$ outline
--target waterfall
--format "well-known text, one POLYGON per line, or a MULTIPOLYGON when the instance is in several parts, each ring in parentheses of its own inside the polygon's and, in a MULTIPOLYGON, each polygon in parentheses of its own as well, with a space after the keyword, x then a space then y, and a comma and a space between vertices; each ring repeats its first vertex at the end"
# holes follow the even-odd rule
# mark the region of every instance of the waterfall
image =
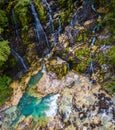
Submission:
POLYGON ((92 4, 91 7, 94 12, 97 12, 94 6, 94 0, 92 0, 92 4))
POLYGON ((75 12, 70 22, 70 27, 73 27, 74 26, 76 22, 78 17, 77 16, 77 12, 75 12))
POLYGON ((58 35, 59 37, 62 29, 60 18, 58 16, 58 35))
POLYGON ((90 1, 91 0, 85 0, 85 6, 87 7, 90 1))
POLYGON ((18 28, 17 25, 15 13, 13 8, 12 10, 12 22, 14 26, 16 34, 16 36, 17 36, 20 41, 21 39, 19 33, 17 29, 18 28))
POLYGON ((52 17, 50 13, 48 13, 50 23, 51 29, 52 27, 52 32, 54 32, 54 28, 53 21, 52 17))
POLYGON ((90 63, 90 67, 89 70, 91 74, 91 76, 94 72, 93 65, 93 58, 92 58, 90 63))
POLYGON ((49 44, 48 39, 45 32, 44 31, 44 30, 41 24, 36 11, 35 8, 35 7, 32 1, 30 3, 30 8, 31 6, 32 13, 34 17, 35 23, 35 28, 37 29, 35 29, 38 41, 39 45, 43 45, 41 44, 44 42, 44 38, 48 49, 50 49, 50 48, 49 44))
POLYGON ((11 51, 12 55, 16 57, 21 65, 22 65, 25 71, 29 70, 28 69, 28 68, 24 62, 23 58, 13 49, 11 47, 11 51))
POLYGON ((91 46, 94 46, 95 43, 97 38, 95 37, 97 36, 94 36, 91 43, 91 46))
MULTIPOLYGON (((73 27, 74 27, 78 19, 77 12, 75 12, 70 22, 70 28, 69 35, 71 38, 72 34, 71 33, 73 32, 71 32, 73 27)), ((75 38, 78 31, 74 30, 74 35, 73 33, 74 37, 75 38)))
POLYGON ((60 18, 58 17, 57 21, 58 19, 58 27, 56 32, 52 35, 53 37, 53 45, 56 46, 58 39, 59 35, 60 36, 62 29, 60 18))
MULTIPOLYGON (((93 63, 94 65, 93 61, 94 57, 94 53, 92 53, 90 65, 89 70, 92 76, 93 72, 94 74, 94 70, 93 63)), ((94 4, 94 0, 92 0, 92 2, 91 6, 92 10, 96 13, 98 13, 97 10, 95 8, 94 4)), ((91 46, 94 46, 95 42, 96 42, 97 38, 98 37, 94 36, 92 40, 91 42, 91 46)), ((95 35, 95 34, 97 30, 97 25, 93 28, 92 32, 94 35, 95 35)), ((102 17, 98 14, 98 18, 102 17)))
POLYGON ((46 72, 46 65, 44 60, 42 63, 42 68, 41 72, 44 73, 46 72))
POLYGON ((52 15, 52 10, 49 3, 48 4, 47 0, 43 0, 43 1, 45 4, 48 11, 48 15, 51 28, 52 28, 52 32, 54 32, 54 27, 52 15))

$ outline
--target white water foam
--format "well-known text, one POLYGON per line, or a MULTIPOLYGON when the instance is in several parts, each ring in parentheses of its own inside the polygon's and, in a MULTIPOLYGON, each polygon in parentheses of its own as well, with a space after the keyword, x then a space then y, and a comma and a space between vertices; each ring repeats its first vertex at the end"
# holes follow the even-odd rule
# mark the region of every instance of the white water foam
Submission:
POLYGON ((48 103, 49 109, 45 111, 47 117, 54 117, 57 113, 58 109, 57 100, 60 95, 58 94, 51 96, 50 98, 45 101, 48 103))

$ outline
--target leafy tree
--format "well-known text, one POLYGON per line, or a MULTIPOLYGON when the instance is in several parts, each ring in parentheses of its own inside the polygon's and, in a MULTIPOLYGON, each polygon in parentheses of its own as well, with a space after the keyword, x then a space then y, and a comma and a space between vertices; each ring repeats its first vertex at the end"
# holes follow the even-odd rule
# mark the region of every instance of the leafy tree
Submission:
POLYGON ((10 77, 3 75, 5 76, 0 76, 0 106, 4 104, 4 103, 7 99, 11 93, 11 91, 12 93, 11 88, 9 88, 9 84, 11 83, 11 78, 8 78, 10 77))
POLYGON ((6 61, 8 60, 8 57, 10 53, 10 49, 8 43, 8 41, 0 41, 0 68, 5 62, 6 61))
POLYGON ((4 10, 0 10, 0 26, 4 27, 8 26, 8 19, 6 15, 6 12, 4 10))
POLYGON ((16 13, 17 14, 20 21, 22 25, 23 29, 23 30, 27 30, 28 28, 28 23, 29 19, 28 12, 28 6, 30 2, 30 0, 19 0, 15 6, 14 8, 16 13))

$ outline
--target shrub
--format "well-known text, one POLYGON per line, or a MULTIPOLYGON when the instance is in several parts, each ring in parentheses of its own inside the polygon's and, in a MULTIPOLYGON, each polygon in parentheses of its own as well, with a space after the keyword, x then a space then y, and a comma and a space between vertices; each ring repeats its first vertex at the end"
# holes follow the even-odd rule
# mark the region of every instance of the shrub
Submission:
POLYGON ((0 106, 4 104, 4 103, 8 98, 11 93, 12 93, 11 88, 9 88, 9 84, 11 83, 11 78, 7 76, 3 75, 5 76, 0 76, 0 106))

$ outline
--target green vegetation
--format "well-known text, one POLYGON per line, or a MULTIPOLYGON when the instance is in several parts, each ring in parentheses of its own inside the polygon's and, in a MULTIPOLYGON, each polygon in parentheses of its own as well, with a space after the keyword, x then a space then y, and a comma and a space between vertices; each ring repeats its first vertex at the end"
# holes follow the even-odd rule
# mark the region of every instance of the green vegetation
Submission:
POLYGON ((8 26, 8 19, 6 15, 6 12, 4 10, 0 10, 0 26, 4 27, 8 26))
POLYGON ((88 47, 84 47, 84 49, 82 46, 80 49, 79 47, 76 51, 76 57, 81 61, 77 64, 79 65, 76 65, 76 67, 75 71, 82 73, 88 66, 89 62, 90 64, 91 59, 90 56, 91 58, 90 49, 88 47))
POLYGON ((16 4, 14 8, 16 13, 18 17, 20 22, 21 22, 22 28, 22 30, 28 30, 28 24, 30 20, 28 8, 28 6, 30 2, 30 0, 19 0, 16 4))
POLYGON ((115 26, 115 23, 114 25, 115 21, 115 1, 114 0, 110 0, 109 4, 107 1, 108 0, 100 0, 102 1, 98 1, 100 2, 95 4, 97 4, 101 7, 98 9, 98 12, 102 14, 103 16, 103 21, 99 22, 99 26, 101 23, 101 25, 106 33, 107 34, 111 33, 111 37, 107 39, 100 42, 102 44, 113 44, 115 40, 115 28, 114 30, 115 26))
POLYGON ((9 49, 8 41, 0 41, 0 68, 8 59, 8 57, 10 53, 10 47, 9 49))
POLYGON ((47 70, 50 71, 51 71, 57 74, 58 78, 60 78, 60 79, 67 74, 68 68, 68 66, 66 62, 62 62, 61 64, 58 64, 55 58, 53 59, 51 59, 49 63, 49 64, 46 65, 47 70))
POLYGON ((58 3, 60 7, 62 10, 60 15, 62 27, 63 26, 66 24, 70 22, 71 15, 69 14, 72 12, 73 4, 72 0, 58 0, 58 3))
POLYGON ((9 88, 9 84, 11 83, 11 78, 8 78, 10 77, 3 75, 5 76, 0 76, 0 106, 4 104, 4 103, 8 98, 11 94, 12 92, 11 88, 9 88))
POLYGON ((110 94, 114 94, 115 92, 115 78, 113 81, 109 81, 106 85, 106 88, 105 88, 110 94))
POLYGON ((107 90, 111 94, 115 92, 115 82, 114 78, 115 62, 115 49, 114 45, 115 37, 115 23, 114 25, 115 21, 115 0, 111 0, 109 1, 105 0, 97 1, 95 0, 95 5, 98 7, 97 10, 101 15, 103 20, 101 22, 100 20, 98 24, 99 28, 101 25, 101 35, 103 35, 107 38, 98 39, 96 43, 97 46, 104 45, 104 44, 107 45, 111 45, 112 48, 108 50, 103 54, 103 51, 100 51, 96 53, 95 57, 95 61, 99 63, 98 64, 100 68, 99 71, 101 76, 102 75, 102 72, 103 74, 104 79, 102 84, 103 88, 107 90), (108 66, 107 72, 103 72, 103 71, 102 66, 103 64, 104 66, 104 64, 108 66))
POLYGON ((8 19, 6 15, 6 12, 4 10, 0 10, 0 36, 4 30, 4 28, 8 26, 8 19))
POLYGON ((115 46, 114 46, 107 52, 106 56, 108 56, 108 65, 109 63, 112 67, 114 71, 115 65, 115 46))
POLYGON ((47 19, 47 14, 45 9, 41 3, 40 4, 40 0, 34 0, 37 10, 38 14, 38 16, 42 24, 45 24, 47 19))

